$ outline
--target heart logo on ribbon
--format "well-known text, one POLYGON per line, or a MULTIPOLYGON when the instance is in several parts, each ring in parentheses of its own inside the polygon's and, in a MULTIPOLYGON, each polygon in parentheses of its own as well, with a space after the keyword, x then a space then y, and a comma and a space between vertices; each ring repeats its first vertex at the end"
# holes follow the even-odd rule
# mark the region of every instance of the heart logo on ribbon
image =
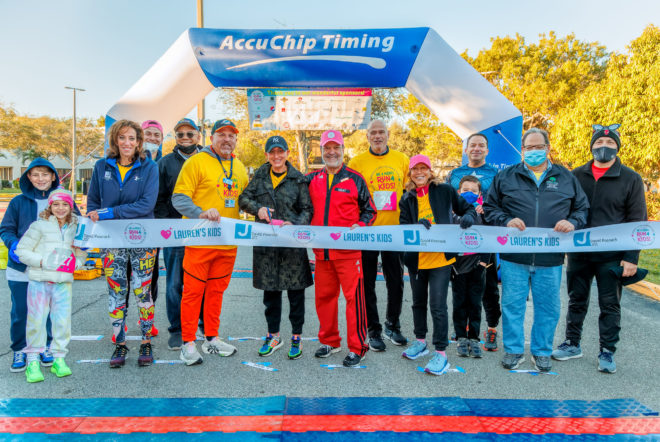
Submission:
POLYGON ((169 239, 172 233, 171 229, 167 229, 169 230, 161 230, 161 236, 166 239, 169 239))
POLYGON ((339 240, 337 239, 341 238, 341 233, 331 233, 330 236, 331 236, 333 240, 339 240))
POLYGON ((507 243, 508 239, 508 235, 506 236, 499 236, 498 235, 497 240, 501 245, 505 245, 507 243))

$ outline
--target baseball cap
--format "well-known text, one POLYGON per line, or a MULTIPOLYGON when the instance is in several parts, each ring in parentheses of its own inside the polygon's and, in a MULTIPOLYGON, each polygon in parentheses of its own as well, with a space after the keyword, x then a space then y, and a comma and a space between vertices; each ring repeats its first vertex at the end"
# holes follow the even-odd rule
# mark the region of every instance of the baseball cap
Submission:
POLYGON ((638 267, 636 273, 632 276, 627 277, 623 277, 623 267, 621 266, 609 267, 609 271, 613 274, 619 279, 621 280, 622 285, 628 285, 636 283, 644 279, 648 275, 648 270, 643 268, 638 267))
POLYGON ((199 131, 199 129, 195 122, 191 119, 187 118, 182 118, 184 119, 179 120, 174 127, 174 131, 175 131, 181 126, 186 125, 190 126, 195 130, 199 131))
POLYGON ((341 132, 334 130, 328 130, 322 133, 321 139, 320 146, 323 147, 329 142, 333 141, 343 146, 344 142, 341 132))
POLYGON ((147 120, 142 123, 141 127, 144 131, 145 130, 150 127, 153 127, 159 130, 162 135, 163 131, 162 126, 158 121, 154 120, 147 120))
POLYGON ((419 164, 424 164, 431 169, 432 167, 429 159, 426 155, 420 154, 414 156, 410 159, 409 168, 410 170, 414 167, 419 164))
POLYGON ((265 152, 268 153, 274 148, 278 147, 285 151, 289 150, 288 149, 288 145, 286 141, 283 137, 279 136, 270 136, 266 142, 265 147, 265 152))
POLYGON ((228 119, 222 119, 217 121, 216 121, 213 126, 211 133, 213 134, 217 132, 219 130, 223 128, 227 127, 231 128, 234 133, 238 135, 239 132, 234 123, 228 119))

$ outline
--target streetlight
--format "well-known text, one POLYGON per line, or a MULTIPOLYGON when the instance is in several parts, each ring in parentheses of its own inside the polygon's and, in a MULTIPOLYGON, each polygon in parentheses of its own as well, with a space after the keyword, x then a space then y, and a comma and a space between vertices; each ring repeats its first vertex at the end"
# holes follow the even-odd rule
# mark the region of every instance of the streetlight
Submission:
POLYGON ((76 155, 76 91, 85 91, 85 89, 70 87, 66 86, 65 89, 73 90, 73 127, 72 142, 71 165, 70 186, 72 195, 75 202, 76 186, 76 176, 75 171, 76 163, 75 165, 76 155))

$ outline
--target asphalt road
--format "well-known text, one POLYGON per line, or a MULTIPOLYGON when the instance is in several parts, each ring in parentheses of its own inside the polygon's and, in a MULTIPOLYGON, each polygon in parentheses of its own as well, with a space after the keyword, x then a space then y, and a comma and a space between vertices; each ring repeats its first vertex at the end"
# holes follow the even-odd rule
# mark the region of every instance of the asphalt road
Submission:
MULTIPOLYGON (((584 355, 581 359, 553 363, 553 370, 559 374, 535 376, 524 373, 511 373, 501 367, 502 350, 495 353, 486 352, 483 359, 458 358, 453 343, 448 349, 450 364, 464 368, 465 373, 448 373, 437 377, 424 374, 416 369, 427 361, 409 361, 401 358, 402 348, 389 343, 384 353, 368 352, 363 369, 325 369, 319 364, 340 364, 347 350, 322 361, 313 357, 318 342, 304 341, 304 356, 295 362, 286 359, 286 345, 267 359, 257 356, 260 341, 233 341, 239 352, 228 359, 206 354, 203 364, 191 367, 175 364, 158 364, 144 368, 137 367, 138 341, 130 341, 127 365, 121 369, 110 369, 107 364, 76 363, 80 360, 108 359, 112 353, 111 332, 107 310, 107 293, 104 279, 74 282, 72 335, 105 335, 100 341, 72 341, 67 359, 74 375, 60 380, 47 372, 45 382, 32 385, 27 384, 23 373, 10 373, 9 326, 10 296, 3 271, 0 275, 0 316, 5 327, 0 336, 0 398, 167 397, 258 397, 280 395, 307 397, 322 396, 384 396, 407 397, 456 396, 467 398, 575 399, 594 400, 631 397, 656 410, 660 410, 660 378, 657 374, 660 336, 660 304, 626 290, 622 302, 622 326, 621 341, 616 357, 618 373, 608 375, 597 372, 598 337, 597 330, 598 305, 596 296, 592 296, 582 344, 584 355), (243 362, 270 362, 278 371, 271 372, 244 365, 243 362)), ((220 329, 221 337, 264 336, 266 327, 260 291, 253 289, 250 278, 234 278, 225 294, 220 329)), ((167 351, 167 320, 165 312, 165 280, 162 276, 156 310, 156 323, 162 335, 153 339, 156 360, 178 360, 178 352, 167 351)), ((313 288, 306 290, 306 310, 303 337, 316 337, 318 322, 315 314, 313 288)), ((406 281, 402 321, 404 335, 412 338, 411 290, 406 281)), ((239 248, 236 268, 251 268, 251 248, 239 248)), ((562 291, 562 316, 555 339, 555 346, 564 339, 564 318, 567 300, 565 286, 562 291)), ((131 300, 128 318, 129 335, 137 335, 135 302, 131 300)), ((283 302, 282 335, 288 340, 290 329, 288 322, 288 302, 283 302)), ((384 315, 385 283, 377 282, 380 312, 384 315)), ((532 307, 530 299, 526 321, 526 339, 531 329, 532 307)), ((340 301, 340 330, 345 331, 343 318, 344 304, 340 301)), ((526 361, 521 368, 532 369, 531 359, 527 348, 526 361)))

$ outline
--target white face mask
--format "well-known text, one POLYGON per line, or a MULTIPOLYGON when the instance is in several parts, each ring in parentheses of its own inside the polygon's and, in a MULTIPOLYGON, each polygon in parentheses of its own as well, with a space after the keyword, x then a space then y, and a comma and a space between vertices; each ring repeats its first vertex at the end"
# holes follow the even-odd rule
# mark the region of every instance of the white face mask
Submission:
POLYGON ((147 142, 146 141, 143 145, 143 149, 152 153, 152 155, 156 156, 158 151, 160 147, 160 146, 153 143, 147 142))

